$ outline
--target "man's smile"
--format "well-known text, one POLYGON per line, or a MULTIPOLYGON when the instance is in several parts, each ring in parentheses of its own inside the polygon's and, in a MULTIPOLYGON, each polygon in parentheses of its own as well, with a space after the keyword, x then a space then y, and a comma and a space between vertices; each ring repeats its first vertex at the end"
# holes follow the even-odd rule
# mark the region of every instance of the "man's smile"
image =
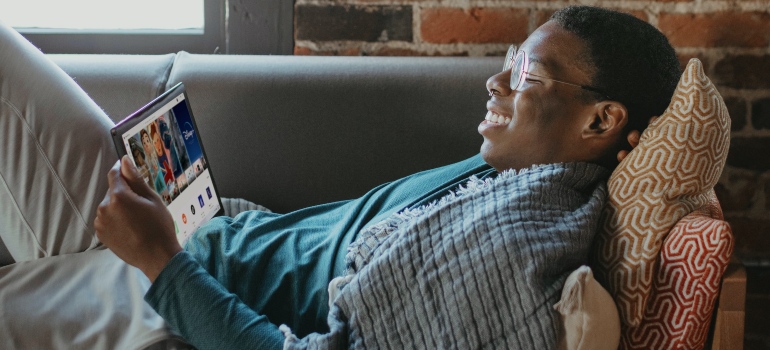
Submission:
POLYGON ((504 116, 492 111, 488 111, 488 112, 485 117, 485 121, 495 124, 504 125, 508 124, 512 121, 511 117, 504 116))

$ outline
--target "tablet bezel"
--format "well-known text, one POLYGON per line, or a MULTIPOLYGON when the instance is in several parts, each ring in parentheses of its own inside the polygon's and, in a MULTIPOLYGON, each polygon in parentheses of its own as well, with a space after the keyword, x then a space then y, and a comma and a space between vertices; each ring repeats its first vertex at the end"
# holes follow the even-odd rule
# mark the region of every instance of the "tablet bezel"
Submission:
MULTIPOLYGON (((217 187, 210 160, 206 153, 201 134, 199 131, 195 117, 191 107, 189 97, 183 83, 180 82, 138 110, 117 123, 111 130, 112 139, 119 157, 120 158, 128 154, 124 144, 123 134, 127 132, 140 123, 151 117, 155 113, 180 95, 184 95, 184 102, 188 110, 194 131, 195 131, 204 161, 207 163, 214 193, 220 208, 213 217, 224 215, 224 207, 221 200, 221 194, 217 187)), ((197 228, 206 223, 201 223, 197 228)))

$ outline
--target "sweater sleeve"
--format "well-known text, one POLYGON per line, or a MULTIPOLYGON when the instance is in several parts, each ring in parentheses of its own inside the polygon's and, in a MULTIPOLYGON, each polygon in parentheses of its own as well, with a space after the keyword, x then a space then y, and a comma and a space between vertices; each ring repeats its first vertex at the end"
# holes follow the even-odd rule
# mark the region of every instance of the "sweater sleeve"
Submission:
POLYGON ((257 313, 244 304, 238 297, 228 291, 199 265, 187 251, 182 251, 173 257, 159 275, 145 296, 145 300, 167 321, 172 328, 178 332, 192 345, 201 350, 210 349, 279 349, 283 347, 284 336, 277 326, 269 322, 266 316, 257 313))

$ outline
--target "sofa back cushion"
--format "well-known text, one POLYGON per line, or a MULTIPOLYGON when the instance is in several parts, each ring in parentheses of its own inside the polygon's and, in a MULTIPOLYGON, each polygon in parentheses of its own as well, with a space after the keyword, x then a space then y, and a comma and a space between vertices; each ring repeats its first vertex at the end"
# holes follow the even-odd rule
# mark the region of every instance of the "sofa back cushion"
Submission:
POLYGON ((47 56, 75 80, 115 123, 119 121, 140 108, 165 91, 167 80, 176 54, 156 55, 85 55, 51 54, 47 56))
POLYGON ((500 70, 503 58, 433 57, 351 57, 202 55, 178 53, 167 86, 181 82, 185 84, 217 185, 223 196, 244 198, 281 213, 315 204, 359 197, 377 185, 420 171, 456 162, 477 154, 482 140, 476 129, 486 114, 486 79, 500 70))

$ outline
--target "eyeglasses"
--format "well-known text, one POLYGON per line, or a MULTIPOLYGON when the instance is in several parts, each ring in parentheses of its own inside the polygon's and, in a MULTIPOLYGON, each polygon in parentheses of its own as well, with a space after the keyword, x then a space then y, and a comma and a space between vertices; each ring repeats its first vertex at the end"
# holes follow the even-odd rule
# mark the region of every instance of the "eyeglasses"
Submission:
POLYGON ((527 74, 536 77, 550 80, 556 82, 573 86, 599 94, 605 99, 611 99, 608 94, 607 94, 598 88, 586 85, 581 85, 534 74, 529 71, 529 58, 525 51, 517 49, 516 45, 511 45, 508 50, 504 64, 503 72, 513 68, 511 73, 510 86, 512 91, 516 90, 525 78, 527 74))

